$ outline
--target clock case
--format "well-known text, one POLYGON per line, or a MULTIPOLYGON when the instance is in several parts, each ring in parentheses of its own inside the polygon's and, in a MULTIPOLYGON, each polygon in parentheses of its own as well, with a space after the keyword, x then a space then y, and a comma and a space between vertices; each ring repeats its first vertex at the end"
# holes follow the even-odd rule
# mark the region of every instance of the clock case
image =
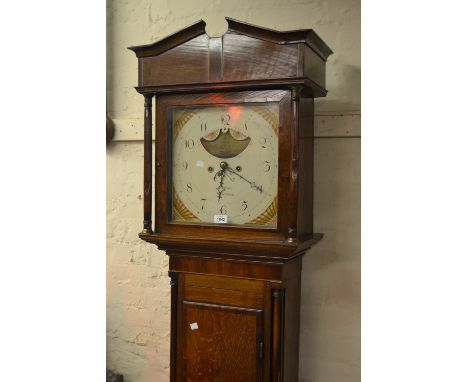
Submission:
MULTIPOLYGON (((186 321, 197 316, 202 321, 207 308, 211 315, 224 313, 215 319, 228 328, 232 319, 232 308, 241 315, 259 312, 252 327, 254 335, 250 351, 256 356, 250 373, 241 380, 270 381, 297 381, 300 290, 302 255, 323 236, 313 231, 313 187, 314 153, 313 134, 314 98, 325 96, 325 62, 332 51, 313 30, 280 32, 262 28, 227 18, 228 30, 221 38, 210 38, 205 32, 205 23, 200 21, 153 44, 131 47, 138 58, 138 85, 136 89, 145 98, 144 131, 144 222, 140 238, 156 245, 169 256, 169 274, 171 278, 171 381, 210 380, 236 381, 239 376, 233 377, 229 364, 245 370, 249 363, 237 364, 240 354, 226 354, 226 345, 236 341, 235 333, 214 340, 211 333, 198 332, 210 343, 225 344, 208 355, 214 363, 202 369, 191 361, 202 357, 194 349, 186 321), (279 102, 280 108, 278 179, 278 224, 276 229, 268 228, 171 222, 171 170, 170 109, 176 106, 239 104, 239 103, 279 102), (156 130, 154 163, 152 149, 153 99, 156 103, 156 130), (153 168, 155 172, 155 193, 152 186, 153 168), (152 214, 153 195, 155 203, 153 227, 152 214), (239 299, 237 292, 246 298, 239 299)), ((247 347, 241 352, 249 354, 247 347)), ((233 345, 239 350, 239 342, 233 345)))
POLYGON ((144 240, 158 244, 161 249, 180 249, 185 246, 197 246, 198 250, 219 252, 220 246, 227 252, 235 254, 249 252, 255 256, 262 255, 289 258, 303 252, 321 237, 313 232, 313 98, 325 96, 325 62, 332 50, 311 30, 280 32, 258 27, 227 18, 228 30, 221 38, 210 38, 205 32, 205 23, 200 21, 164 39, 149 45, 130 47, 138 58, 138 84, 137 91, 145 96, 145 134, 144 229, 140 236, 144 240), (280 102, 278 212, 278 229, 252 227, 220 226, 172 223, 170 219, 171 200, 170 177, 171 161, 167 111, 171 106, 208 105, 251 102, 280 102), (156 98, 156 117, 155 164, 152 163, 152 98, 156 98), (155 169, 155 223, 152 227, 152 186, 151 182, 153 165, 155 169))

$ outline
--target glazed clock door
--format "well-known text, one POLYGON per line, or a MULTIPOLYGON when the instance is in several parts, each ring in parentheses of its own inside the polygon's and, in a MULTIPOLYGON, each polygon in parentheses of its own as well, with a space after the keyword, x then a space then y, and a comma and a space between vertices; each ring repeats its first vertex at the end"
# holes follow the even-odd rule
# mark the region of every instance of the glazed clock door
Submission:
POLYGON ((200 223, 207 224, 226 223, 232 225, 262 226, 273 228, 277 228, 278 156, 278 133, 279 107, 278 103, 248 104, 230 104, 215 106, 196 106, 175 108, 172 112, 172 221, 186 223, 200 223))

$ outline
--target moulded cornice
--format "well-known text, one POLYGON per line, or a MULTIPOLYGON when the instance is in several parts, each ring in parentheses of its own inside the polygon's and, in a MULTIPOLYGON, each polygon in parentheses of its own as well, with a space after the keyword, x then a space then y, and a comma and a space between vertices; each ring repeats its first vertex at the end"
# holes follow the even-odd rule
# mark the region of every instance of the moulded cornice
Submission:
MULTIPOLYGON (((282 45, 289 44, 303 43, 307 45, 319 55, 322 59, 326 61, 329 55, 333 53, 331 49, 326 44, 312 29, 308 29, 288 31, 281 32, 257 26, 226 17, 228 25, 228 32, 230 31, 248 36, 254 38, 282 45)), ((129 47, 130 50, 134 51, 137 57, 147 57, 156 56, 164 52, 174 48, 188 41, 206 33, 205 31, 206 23, 201 20, 185 28, 151 44, 129 47)))

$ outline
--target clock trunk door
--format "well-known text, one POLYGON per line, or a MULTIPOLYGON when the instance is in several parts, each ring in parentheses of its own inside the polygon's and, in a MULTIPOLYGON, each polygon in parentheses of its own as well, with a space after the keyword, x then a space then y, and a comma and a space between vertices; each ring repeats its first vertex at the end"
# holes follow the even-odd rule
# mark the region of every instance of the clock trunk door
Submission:
POLYGON ((180 382, 259 382, 267 376, 263 367, 269 362, 263 355, 269 345, 264 345, 264 331, 269 317, 266 299, 268 286, 264 281, 192 274, 181 274, 179 287, 177 355, 178 373, 176 380, 180 382))
POLYGON ((262 382, 263 322, 263 312, 259 310, 193 302, 183 302, 183 332, 182 349, 183 375, 179 381, 190 382, 262 382))

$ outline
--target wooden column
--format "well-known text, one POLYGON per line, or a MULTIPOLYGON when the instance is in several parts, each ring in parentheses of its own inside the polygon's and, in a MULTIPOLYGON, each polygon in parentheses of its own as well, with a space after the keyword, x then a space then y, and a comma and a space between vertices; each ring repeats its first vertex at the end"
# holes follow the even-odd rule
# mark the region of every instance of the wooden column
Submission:
POLYGON ((145 94, 145 104, 144 127, 144 201, 143 199, 144 210, 143 233, 152 233, 152 220, 151 216, 152 208, 152 102, 153 94, 145 94))
POLYGON ((170 342, 170 382, 176 382, 177 350, 177 312, 178 308, 177 304, 178 300, 178 273, 173 272, 169 272, 170 277, 171 279, 170 283, 171 287, 171 326, 170 333, 171 337, 170 342))
POLYGON ((271 367, 271 382, 283 382, 283 353, 284 331, 284 289, 272 289, 272 336, 271 367))
POLYGON ((300 88, 294 87, 291 93, 291 100, 292 104, 291 115, 290 143, 291 147, 290 154, 291 152, 290 165, 291 165, 290 172, 291 176, 290 181, 290 199, 295 202, 290 203, 289 212, 288 242, 293 242, 297 240, 297 216, 298 194, 298 163, 299 143, 298 134, 299 128, 298 124, 300 95, 300 88))

